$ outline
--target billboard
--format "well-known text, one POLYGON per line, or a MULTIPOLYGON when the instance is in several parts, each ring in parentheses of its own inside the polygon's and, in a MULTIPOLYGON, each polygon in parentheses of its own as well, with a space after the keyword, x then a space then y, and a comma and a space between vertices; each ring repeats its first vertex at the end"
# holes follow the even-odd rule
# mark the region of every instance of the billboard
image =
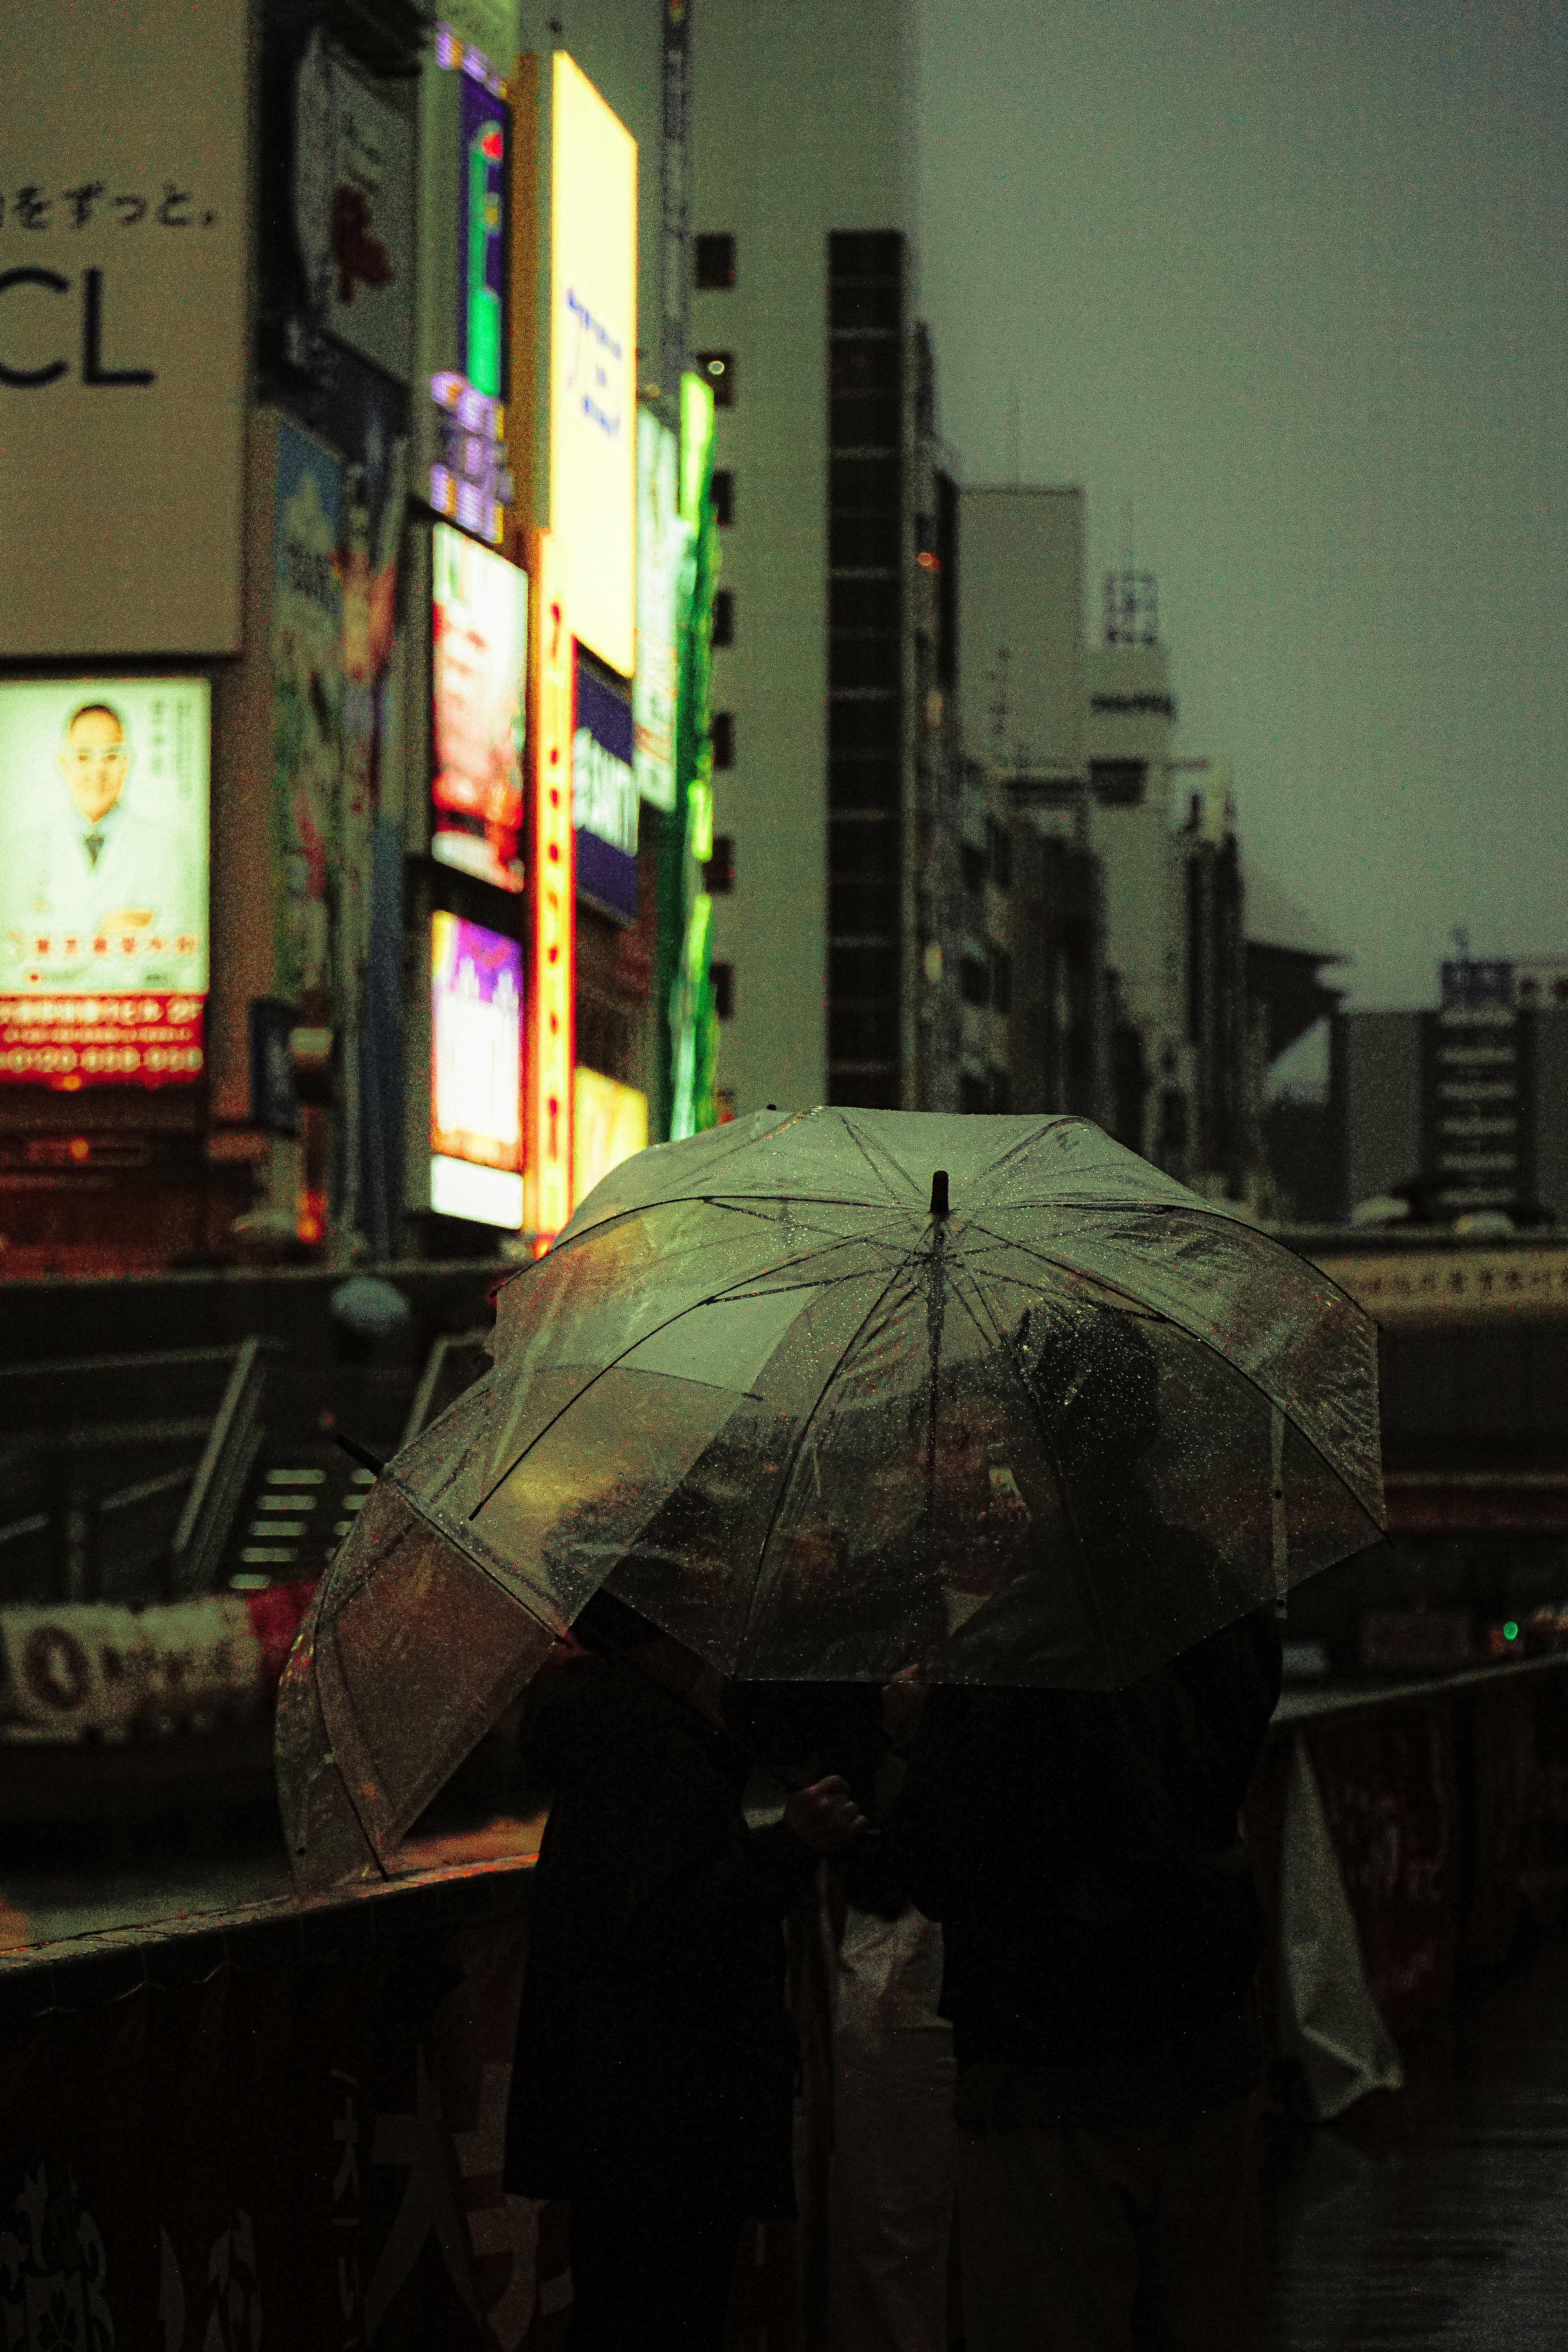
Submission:
POLYGON ((712 491, 713 405, 711 391, 702 378, 689 372, 681 381, 680 513, 689 531, 689 551, 680 576, 676 824, 661 828, 657 995, 667 1023, 668 1057, 660 1072, 660 1124, 672 1139, 687 1136, 714 1124, 717 1016, 710 971, 713 902, 702 887, 702 866, 712 854, 713 803, 710 732, 710 639, 720 551, 712 491))
POLYGON ((159 1087, 192 1083, 203 1069, 203 1020, 208 981, 208 845, 210 688, 203 677, 145 677, 0 682, 0 1081, 71 1091, 89 1086, 159 1087))
POLYGON ((517 941, 444 911, 431 918, 431 996, 432 1025, 431 1207, 440 1213, 516 1231, 522 1222, 522 950, 517 941))
POLYGON ((646 1095, 597 1071, 579 1066, 574 1075, 573 1211, 607 1173, 626 1160, 646 1148, 648 1141, 648 1106, 646 1095))
POLYGON ((573 739, 573 815, 575 833, 576 887, 579 894, 621 922, 635 922, 637 906, 638 798, 633 771, 633 720, 630 704, 579 663, 577 668, 575 721, 573 739))
POLYGON ((666 813, 676 807, 676 735, 679 573, 689 536, 679 509, 679 438, 647 407, 637 412, 637 650, 633 698, 635 777, 640 797, 666 813))
POLYGON ((338 851, 336 814, 340 801, 343 750, 342 585, 339 561, 344 470, 338 458, 294 425, 279 420, 276 429, 273 534, 272 671, 272 818, 276 916, 274 994, 289 1004, 313 1003, 316 1018, 323 1018, 331 979, 331 877, 338 851))
POLYGON ((506 462, 503 404, 508 367, 505 267, 510 129, 507 88, 484 54, 445 25, 437 25, 432 75, 426 84, 431 212, 443 226, 430 276, 437 323, 430 356, 442 362, 429 380, 433 448, 428 493, 434 508, 494 544, 502 537, 503 509, 511 494, 506 462))
POLYGON ((445 524, 433 526, 434 828, 431 846, 434 858, 510 892, 521 891, 525 877, 518 845, 524 815, 522 770, 528 630, 528 575, 506 560, 445 524))
POLYGON ((232 654, 240 646, 240 540, 247 328, 249 19, 231 0, 191 0, 175 10, 9 7, 0 11, 0 75, 6 121, 0 258, 0 658, 232 654))
POLYGON ((550 526, 565 566, 564 591, 574 635, 614 670, 630 677, 635 662, 637 250, 637 144, 570 56, 557 50, 552 70, 550 388, 550 526))
POLYGON ((319 25, 311 29, 295 71, 291 113, 293 163, 289 216, 303 286, 306 318, 295 331, 315 323, 390 375, 406 382, 412 364, 415 123, 331 50, 319 25))

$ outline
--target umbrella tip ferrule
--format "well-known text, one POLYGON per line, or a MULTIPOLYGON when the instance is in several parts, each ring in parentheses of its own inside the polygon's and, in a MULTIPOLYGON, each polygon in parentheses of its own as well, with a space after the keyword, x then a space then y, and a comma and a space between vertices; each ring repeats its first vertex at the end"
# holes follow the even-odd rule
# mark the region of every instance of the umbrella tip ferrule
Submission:
POLYGON ((939 1170, 932 1174, 930 1213, 934 1217, 946 1217, 950 1213, 949 1186, 949 1171, 939 1170))

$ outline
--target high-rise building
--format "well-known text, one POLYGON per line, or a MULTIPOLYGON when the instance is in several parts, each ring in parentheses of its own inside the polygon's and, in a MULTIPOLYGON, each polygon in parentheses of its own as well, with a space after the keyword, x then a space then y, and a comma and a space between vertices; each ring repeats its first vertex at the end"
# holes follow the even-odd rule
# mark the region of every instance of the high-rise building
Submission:
POLYGON ((1477 1213, 1549 1213, 1568 1222, 1568 958, 1479 961, 1462 955, 1442 964, 1436 1008, 1339 1012, 1331 1024, 1329 1120, 1333 1142, 1339 1213, 1402 1197, 1416 1219, 1450 1220, 1477 1213))
POLYGON ((713 676, 715 790, 732 857, 732 887, 714 899, 714 959, 728 975, 721 1069, 739 1109, 832 1100, 899 1106, 914 1099, 919 1047, 915 974, 922 969, 914 872, 922 740, 942 735, 937 669, 942 572, 917 562, 940 511, 917 425, 920 381, 911 230, 911 51, 901 0, 874 0, 848 14, 827 0, 801 0, 786 11, 707 0, 693 110, 693 346, 717 401, 717 463, 727 614, 713 676))

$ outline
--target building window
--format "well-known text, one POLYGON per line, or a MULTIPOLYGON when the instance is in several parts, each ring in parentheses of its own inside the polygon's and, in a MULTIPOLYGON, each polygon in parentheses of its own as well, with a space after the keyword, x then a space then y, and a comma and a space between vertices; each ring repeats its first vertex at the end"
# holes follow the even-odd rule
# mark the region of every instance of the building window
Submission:
POLYGON ((735 764, 735 715, 730 711, 719 711, 712 714, 710 732, 713 765, 716 770, 729 770, 735 764))
POLYGON ((695 240, 695 284, 700 290, 731 289, 736 283, 736 238, 731 233, 699 234, 695 240))
POLYGON ((999 948, 993 947, 990 951, 990 990, 991 1003, 999 1013, 1009 1014, 1012 1008, 1012 969, 1010 954, 999 948))
POLYGON ((986 868, 985 852, 975 845, 964 844, 961 850, 961 866, 963 883, 966 892, 973 895, 979 894, 983 888, 986 868))
POLYGON ((715 1012, 719 1020, 727 1022, 733 1017, 735 990, 733 964, 728 961, 715 961, 710 964, 710 974, 714 994, 715 1012))
POLYGON ((716 592, 711 633, 711 645, 716 647, 728 647, 734 644, 734 596, 732 591, 721 589, 716 592))
POLYGON ((1005 890, 1010 887, 1012 874, 1011 839, 1007 829, 988 815, 986 822, 987 849, 991 879, 999 889, 1005 890))
POLYGON ((712 494, 716 523, 721 528, 729 528, 732 525, 734 508, 734 476, 731 469, 715 469, 712 478, 712 494))
POLYGON ((735 358, 732 352, 706 352, 696 354, 697 366, 710 385, 716 408, 732 408, 735 404, 735 358))
POLYGON ((724 895, 732 892, 734 887, 734 842, 732 836, 715 835, 712 839, 712 855, 702 869, 703 888, 710 895, 724 895))
POLYGON ((1096 799, 1101 806, 1131 808, 1142 805, 1145 798, 1147 780, 1147 761, 1134 760, 1108 760, 1090 761, 1090 782, 1096 799))
POLYGON ((961 959, 960 972, 961 993, 964 1002, 973 1006, 984 1006, 990 1000, 990 977, 985 961, 979 955, 966 954, 961 959))

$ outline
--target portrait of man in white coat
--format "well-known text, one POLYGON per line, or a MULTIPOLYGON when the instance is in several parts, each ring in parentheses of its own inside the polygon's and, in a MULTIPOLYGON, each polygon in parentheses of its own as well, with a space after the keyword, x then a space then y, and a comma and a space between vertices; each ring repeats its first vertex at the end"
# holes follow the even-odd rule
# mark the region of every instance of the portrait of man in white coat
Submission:
POLYGON ((56 791, 47 818, 18 840, 16 874, 22 888, 12 896, 13 918, 50 940, 50 958, 60 956, 65 938, 131 932, 147 934, 188 919, 185 859, 176 835, 139 814, 126 792, 135 761, 125 719, 111 703, 86 702, 69 712, 54 761, 64 789, 56 791))

